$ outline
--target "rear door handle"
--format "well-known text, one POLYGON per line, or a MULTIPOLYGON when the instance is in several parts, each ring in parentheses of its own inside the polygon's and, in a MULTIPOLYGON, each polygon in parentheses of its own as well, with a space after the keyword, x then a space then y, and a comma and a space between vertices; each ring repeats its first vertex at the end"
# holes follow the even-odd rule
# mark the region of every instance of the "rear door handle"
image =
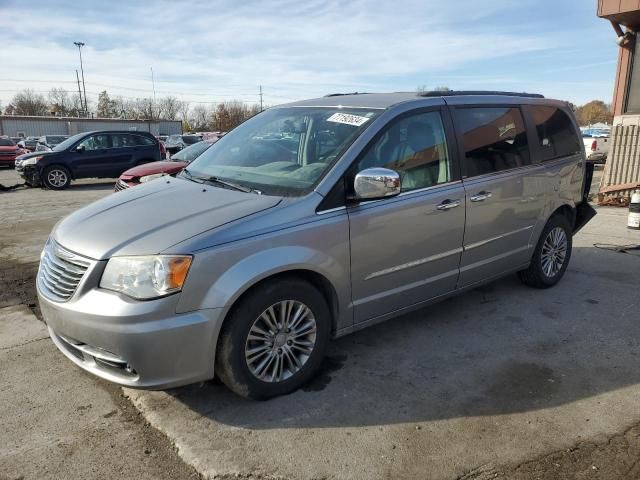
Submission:
POLYGON ((482 191, 477 194, 470 197, 470 201, 473 202, 479 202, 484 201, 492 197, 492 192, 482 191))
POLYGON ((450 200, 449 199, 445 200, 436 206, 436 209, 442 211, 450 210, 451 209, 457 207, 461 205, 461 201, 459 200, 450 200))

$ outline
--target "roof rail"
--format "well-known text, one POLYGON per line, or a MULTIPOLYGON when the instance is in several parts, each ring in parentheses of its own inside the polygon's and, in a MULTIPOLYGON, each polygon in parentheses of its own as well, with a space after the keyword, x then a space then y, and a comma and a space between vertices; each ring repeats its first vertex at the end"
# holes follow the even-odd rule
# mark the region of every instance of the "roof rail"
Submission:
POLYGON ((369 94, 369 92, 352 92, 348 93, 333 93, 324 95, 325 98, 330 97, 344 96, 351 95, 360 95, 369 94))
POLYGON ((428 92, 419 92, 417 96, 428 97, 455 96, 506 96, 517 97, 540 98, 546 98, 540 94, 535 94, 514 92, 492 91, 430 91, 428 92))

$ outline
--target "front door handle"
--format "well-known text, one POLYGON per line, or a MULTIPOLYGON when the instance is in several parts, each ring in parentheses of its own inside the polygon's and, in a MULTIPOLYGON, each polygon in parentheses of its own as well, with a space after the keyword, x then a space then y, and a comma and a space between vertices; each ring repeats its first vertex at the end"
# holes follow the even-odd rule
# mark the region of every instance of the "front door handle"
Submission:
POLYGON ((462 204, 460 200, 450 200, 448 199, 446 200, 436 206, 437 211, 438 210, 443 211, 449 210, 453 208, 458 207, 462 204))
POLYGON ((492 192, 482 191, 477 194, 470 197, 470 201, 473 202, 479 202, 484 201, 492 197, 492 192))

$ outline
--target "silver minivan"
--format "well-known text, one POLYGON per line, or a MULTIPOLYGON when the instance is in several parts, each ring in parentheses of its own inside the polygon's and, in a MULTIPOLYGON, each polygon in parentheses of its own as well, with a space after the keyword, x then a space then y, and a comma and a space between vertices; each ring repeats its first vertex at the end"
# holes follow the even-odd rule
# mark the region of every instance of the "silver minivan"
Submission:
POLYGON ((106 197, 68 216, 56 225, 43 251, 37 281, 40 304, 53 341, 70 360, 95 375, 128 387, 163 389, 219 377, 231 390, 245 397, 262 399, 291 392, 307 382, 319 369, 329 340, 517 272, 524 283, 537 288, 551 287, 561 279, 570 261, 573 234, 596 214, 585 199, 590 184, 579 128, 567 103, 532 95, 496 91, 332 95, 268 109, 237 127, 175 177, 164 177, 106 197))

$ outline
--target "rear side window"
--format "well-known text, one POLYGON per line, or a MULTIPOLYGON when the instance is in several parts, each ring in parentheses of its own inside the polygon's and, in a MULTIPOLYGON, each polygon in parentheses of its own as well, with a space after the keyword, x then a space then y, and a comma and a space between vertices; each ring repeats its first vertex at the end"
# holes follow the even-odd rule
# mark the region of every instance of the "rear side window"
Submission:
POLYGON ((123 148, 132 147, 137 145, 136 140, 137 136, 126 134, 112 134, 112 146, 115 148, 123 148))
POLYGON ((463 137, 463 144, 465 155, 466 176, 470 177, 482 175, 525 166, 531 163, 529 148, 523 118, 519 108, 507 107, 481 107, 477 108, 464 108, 455 110, 456 127, 463 137))
POLYGON ((581 152, 582 144, 576 133, 573 123, 567 114, 560 109, 555 107, 543 106, 531 106, 530 108, 536 129, 542 158, 541 161, 547 161, 552 159, 575 154, 581 152))
POLYGON ((146 146, 155 145, 155 141, 148 137, 140 135, 134 135, 133 137, 137 145, 142 146, 146 146))

